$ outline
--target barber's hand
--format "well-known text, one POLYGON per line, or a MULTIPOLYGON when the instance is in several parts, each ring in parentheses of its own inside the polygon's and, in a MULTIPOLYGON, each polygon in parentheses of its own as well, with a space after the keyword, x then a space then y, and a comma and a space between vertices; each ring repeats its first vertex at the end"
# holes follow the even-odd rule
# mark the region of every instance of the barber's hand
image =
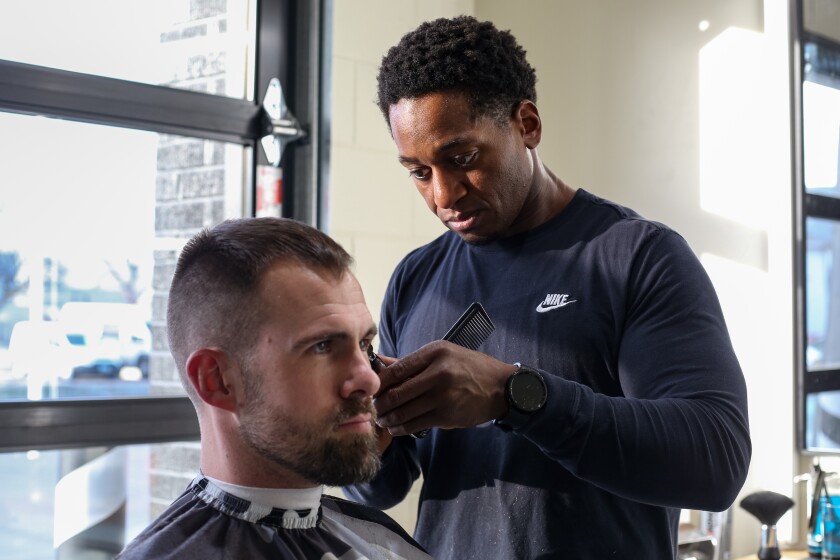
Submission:
MULTIPOLYGON (((393 437, 386 428, 376 425, 374 427, 377 440, 377 446, 380 457, 381 457, 392 442, 393 437)), ((387 366, 396 362, 394 358, 383 356, 378 356, 381 361, 387 366)), ((377 366, 373 367, 377 374, 384 370, 380 364, 377 371, 377 366)))
POLYGON ((485 354, 467 349, 447 341, 435 341, 400 359, 380 371, 381 388, 374 401, 378 414, 378 425, 386 427, 392 436, 411 434, 432 427, 448 428, 471 427, 503 416, 508 409, 503 387, 507 379, 516 369, 514 365, 505 363, 485 354))
POLYGON ((379 426, 375 426, 375 430, 377 439, 377 445, 379 456, 381 457, 390 445, 392 441, 393 437, 387 429, 379 426))

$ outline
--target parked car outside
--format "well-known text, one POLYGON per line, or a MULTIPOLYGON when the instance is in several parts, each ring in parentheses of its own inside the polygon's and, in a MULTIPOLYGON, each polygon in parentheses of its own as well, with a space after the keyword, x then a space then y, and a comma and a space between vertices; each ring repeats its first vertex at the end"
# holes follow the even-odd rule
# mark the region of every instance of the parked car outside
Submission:
POLYGON ((42 387, 56 386, 60 380, 66 380, 71 377, 73 369, 71 358, 72 349, 61 327, 57 322, 30 320, 16 322, 12 330, 9 345, 9 355, 12 379, 25 379, 28 398, 36 400, 41 398, 42 387))
POLYGON ((134 367, 140 370, 144 378, 148 377, 149 359, 151 348, 151 333, 140 306, 133 304, 86 302, 68 302, 61 307, 58 320, 64 330, 66 339, 73 348, 72 367, 72 376, 77 377, 89 375, 117 377, 123 368, 134 367))

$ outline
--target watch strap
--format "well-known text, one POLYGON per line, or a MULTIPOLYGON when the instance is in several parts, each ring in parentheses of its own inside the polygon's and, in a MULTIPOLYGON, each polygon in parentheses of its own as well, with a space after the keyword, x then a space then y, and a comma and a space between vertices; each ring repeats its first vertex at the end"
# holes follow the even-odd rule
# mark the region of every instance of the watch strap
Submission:
POLYGON ((512 431, 521 429, 532 415, 521 412, 513 407, 509 407, 508 413, 503 418, 494 420, 494 425, 503 430, 504 431, 512 431))

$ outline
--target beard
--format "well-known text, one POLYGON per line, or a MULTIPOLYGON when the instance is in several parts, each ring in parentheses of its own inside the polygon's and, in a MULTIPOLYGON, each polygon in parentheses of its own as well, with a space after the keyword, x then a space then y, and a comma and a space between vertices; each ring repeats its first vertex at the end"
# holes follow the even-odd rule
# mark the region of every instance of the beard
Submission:
POLYGON ((370 412, 375 419, 375 411, 371 398, 351 400, 329 420, 323 423, 307 422, 268 405, 257 390, 248 399, 249 405, 243 410, 240 427, 240 435, 245 443, 259 454, 277 464, 298 474, 313 483, 331 486, 343 486, 359 482, 369 482, 377 473, 381 464, 379 456, 375 428, 366 434, 338 432, 336 428, 342 423, 359 414, 370 412))

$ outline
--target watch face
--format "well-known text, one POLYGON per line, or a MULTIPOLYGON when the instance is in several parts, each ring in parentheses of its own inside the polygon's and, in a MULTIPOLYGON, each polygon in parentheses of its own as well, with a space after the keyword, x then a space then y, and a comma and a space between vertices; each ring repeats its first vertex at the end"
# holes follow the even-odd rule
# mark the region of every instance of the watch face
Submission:
POLYGON ((517 374, 513 380, 510 391, 513 402, 517 408, 524 412, 530 413, 540 409, 544 404, 546 397, 546 389, 544 383, 536 373, 526 370, 517 374))

